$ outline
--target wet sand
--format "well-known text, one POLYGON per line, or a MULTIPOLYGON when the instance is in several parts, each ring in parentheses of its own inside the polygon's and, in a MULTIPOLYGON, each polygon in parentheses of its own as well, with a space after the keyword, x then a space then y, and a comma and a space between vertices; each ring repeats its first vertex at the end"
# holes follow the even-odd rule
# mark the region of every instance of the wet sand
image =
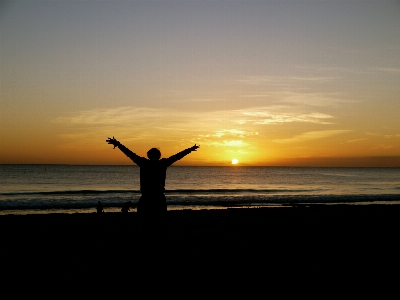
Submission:
POLYGON ((241 279, 279 278, 285 280, 307 276, 315 280, 336 274, 344 278, 382 276, 391 272, 398 273, 398 243, 400 224, 400 205, 312 205, 275 208, 235 208, 219 210, 196 210, 168 211, 166 218, 161 224, 145 223, 139 219, 137 213, 70 214, 16 215, 0 215, 0 226, 2 233, 2 243, 0 253, 5 266, 15 269, 33 272, 39 268, 54 274, 72 276, 82 275, 91 276, 98 274, 105 276, 127 272, 130 278, 148 278, 161 277, 165 280, 173 280, 195 278, 208 281, 221 279, 233 281, 241 279))

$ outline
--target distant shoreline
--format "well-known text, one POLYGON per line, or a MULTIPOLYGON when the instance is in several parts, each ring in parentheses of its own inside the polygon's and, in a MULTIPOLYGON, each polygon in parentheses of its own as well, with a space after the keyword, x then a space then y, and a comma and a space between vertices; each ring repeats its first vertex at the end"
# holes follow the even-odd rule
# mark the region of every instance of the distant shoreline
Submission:
MULTIPOLYGON (((381 166, 373 165, 362 166, 356 165, 352 166, 346 165, 339 166, 319 165, 315 166, 311 165, 246 165, 242 164, 238 165, 225 164, 217 165, 189 165, 176 164, 169 167, 171 168, 186 167, 203 167, 207 168, 211 167, 236 168, 244 167, 257 168, 343 168, 391 168, 400 168, 400 165, 385 165, 381 166)), ((108 167, 106 166, 115 167, 138 167, 137 165, 132 163, 120 164, 76 164, 58 163, 60 164, 52 163, 47 164, 43 163, 0 163, 0 166, 4 165, 14 166, 12 165, 24 166, 22 165, 31 166, 91 166, 108 167)))

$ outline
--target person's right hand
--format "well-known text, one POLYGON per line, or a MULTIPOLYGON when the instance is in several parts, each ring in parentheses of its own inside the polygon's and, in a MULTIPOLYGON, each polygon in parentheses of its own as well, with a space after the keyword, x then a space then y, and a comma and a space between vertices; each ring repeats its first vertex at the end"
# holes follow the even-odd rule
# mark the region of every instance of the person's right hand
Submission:
POLYGON ((113 145, 114 147, 114 148, 118 146, 119 144, 120 146, 120 142, 114 138, 114 135, 113 138, 108 138, 106 141, 107 143, 113 145))
POLYGON ((193 151, 196 151, 200 146, 201 145, 196 145, 196 144, 190 148, 192 152, 193 151))

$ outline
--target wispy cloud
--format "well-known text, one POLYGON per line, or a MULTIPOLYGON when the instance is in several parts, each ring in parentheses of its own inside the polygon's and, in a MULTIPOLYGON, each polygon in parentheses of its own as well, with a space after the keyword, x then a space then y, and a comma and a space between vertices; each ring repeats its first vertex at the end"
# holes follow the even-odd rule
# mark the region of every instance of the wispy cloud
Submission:
POLYGON ((197 102, 215 102, 228 101, 228 99, 220 98, 193 98, 189 99, 185 99, 175 100, 171 100, 168 102, 173 103, 180 103, 197 102))
POLYGON ((353 143, 361 141, 368 140, 368 138, 356 138, 358 139, 354 139, 346 141, 346 143, 353 143))
MULTIPOLYGON (((319 113, 300 114, 292 113, 286 113, 276 114, 260 111, 248 111, 243 113, 245 116, 249 116, 248 122, 252 122, 254 124, 260 124, 258 125, 267 124, 273 124, 290 123, 297 122, 308 123, 329 124, 333 123, 325 121, 324 120, 333 118, 333 116, 325 114, 319 113)), ((242 118, 242 123, 244 122, 242 118)))
MULTIPOLYGON (((273 91, 263 92, 259 90, 249 91, 243 93, 240 97, 244 98, 255 99, 264 99, 270 102, 302 106, 319 107, 325 107, 334 106, 340 104, 354 103, 356 100, 347 98, 346 96, 340 93, 324 93, 312 92, 307 88, 303 86, 291 87, 293 88, 277 91, 273 91)), ((308 79, 311 80, 320 80, 318 79, 308 79)))
POLYGON ((249 85, 258 85, 273 84, 273 85, 281 83, 282 84, 289 85, 291 80, 296 81, 329 81, 336 80, 342 78, 339 76, 249 76, 246 78, 238 80, 238 82, 249 85))
POLYGON ((341 77, 336 76, 336 77, 318 76, 305 76, 299 77, 301 76, 297 76, 295 77, 288 77, 289 80, 307 81, 330 81, 340 79, 341 77))
POLYGON ((55 119, 54 122, 58 123, 62 123, 88 125, 103 125, 112 124, 116 125, 121 124, 130 124, 141 123, 142 120, 153 121, 161 116, 162 112, 158 109, 148 108, 124 107, 118 107, 120 108, 106 109, 96 109, 77 112, 71 113, 70 115, 61 117, 55 119))
POLYGON ((381 72, 392 73, 400 73, 400 68, 373 68, 372 70, 381 72))
POLYGON ((386 138, 396 138, 400 137, 400 134, 387 134, 383 136, 386 138))
POLYGON ((314 131, 303 133, 294 137, 286 139, 277 139, 273 140, 273 142, 280 143, 288 143, 303 142, 305 141, 319 139, 328 137, 339 134, 345 133, 351 131, 349 130, 327 130, 323 131, 314 131))
MULTIPOLYGON (((316 112, 309 113, 293 112, 284 112, 290 108, 283 106, 272 106, 270 107, 256 107, 238 110, 229 110, 206 112, 187 112, 183 113, 179 111, 171 109, 162 109, 138 107, 124 107, 109 109, 96 109, 71 113, 69 115, 56 118, 53 122, 74 125, 88 125, 97 126, 118 125, 131 126, 136 125, 145 126, 155 126, 166 127, 176 124, 196 123, 201 122, 204 126, 218 124, 236 124, 240 123, 261 124, 272 124, 298 122, 304 122, 326 124, 331 124, 325 121, 334 117, 327 114, 316 112)), ((229 131, 241 134, 244 133, 237 129, 224 129, 219 132, 229 131)))
POLYGON ((332 93, 328 94, 326 93, 304 92, 290 91, 286 91, 281 93, 281 99, 283 103, 288 103, 301 105, 316 106, 318 107, 329 106, 346 103, 355 102, 355 100, 350 100, 345 98, 341 95, 337 93, 332 93))
POLYGON ((230 135, 239 136, 244 136, 248 134, 249 133, 243 130, 231 129, 225 129, 223 130, 216 130, 214 134, 214 136, 219 137, 221 137, 228 134, 230 135))
POLYGON ((241 140, 224 140, 222 141, 211 141, 207 144, 212 145, 218 147, 222 146, 225 147, 242 147, 246 145, 246 143, 241 140))
MULTIPOLYGON (((239 110, 232 110, 205 112, 182 112, 177 110, 136 107, 124 107, 109 109, 96 109, 78 112, 57 118, 54 122, 63 124, 63 129, 67 128, 69 132, 63 134, 62 137, 68 139, 98 139, 108 134, 116 134, 120 138, 126 140, 145 140, 154 139, 167 141, 187 139, 188 136, 216 146, 240 147, 244 145, 250 139, 259 137, 259 133, 265 131, 264 127, 275 124, 292 123, 333 124, 329 121, 333 116, 317 112, 308 113, 292 112, 282 112, 288 109, 283 106, 273 106, 271 107, 257 107, 239 110)), ((307 134, 301 138, 317 137, 317 132, 307 134)), ((339 131, 326 131, 325 134, 332 134, 339 131)), ((277 140, 275 142, 286 142, 277 140)))
POLYGON ((241 79, 238 80, 239 83, 242 83, 250 85, 258 85, 262 84, 271 83, 275 82, 277 79, 277 77, 269 76, 248 76, 247 78, 241 79))
POLYGON ((370 149, 392 149, 396 147, 392 145, 382 144, 378 144, 380 145, 376 145, 370 149))
MULTIPOLYGON (((363 73, 366 71, 364 70, 360 70, 355 68, 345 67, 321 65, 302 65, 304 66, 298 65, 300 66, 296 66, 296 69, 303 70, 315 74, 315 73, 334 74, 340 74, 340 76, 334 75, 336 76, 332 76, 310 77, 311 78, 326 78, 326 80, 331 80, 342 79, 344 74, 356 74, 363 73)), ((305 77, 300 77, 303 78, 305 77)))

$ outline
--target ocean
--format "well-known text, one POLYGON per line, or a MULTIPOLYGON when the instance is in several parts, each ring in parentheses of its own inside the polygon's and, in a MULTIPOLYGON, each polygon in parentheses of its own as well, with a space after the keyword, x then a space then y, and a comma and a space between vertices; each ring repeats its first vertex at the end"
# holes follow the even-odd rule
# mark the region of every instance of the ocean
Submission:
MULTIPOLYGON (((166 191, 165 193, 169 210, 180 209, 218 209, 230 207, 243 207, 280 206, 296 204, 371 204, 375 203, 392 204, 399 204, 400 196, 400 168, 324 168, 302 167, 246 167, 238 166, 216 167, 194 167, 172 166, 167 170, 166 191)), ((131 211, 135 211, 140 196, 139 185, 139 169, 136 165, 126 166, 60 165, 6 165, 0 165, 0 215, 11 214, 55 213, 82 213, 95 212, 97 201, 101 201, 105 212, 119 212, 126 201, 132 201, 131 211)))

